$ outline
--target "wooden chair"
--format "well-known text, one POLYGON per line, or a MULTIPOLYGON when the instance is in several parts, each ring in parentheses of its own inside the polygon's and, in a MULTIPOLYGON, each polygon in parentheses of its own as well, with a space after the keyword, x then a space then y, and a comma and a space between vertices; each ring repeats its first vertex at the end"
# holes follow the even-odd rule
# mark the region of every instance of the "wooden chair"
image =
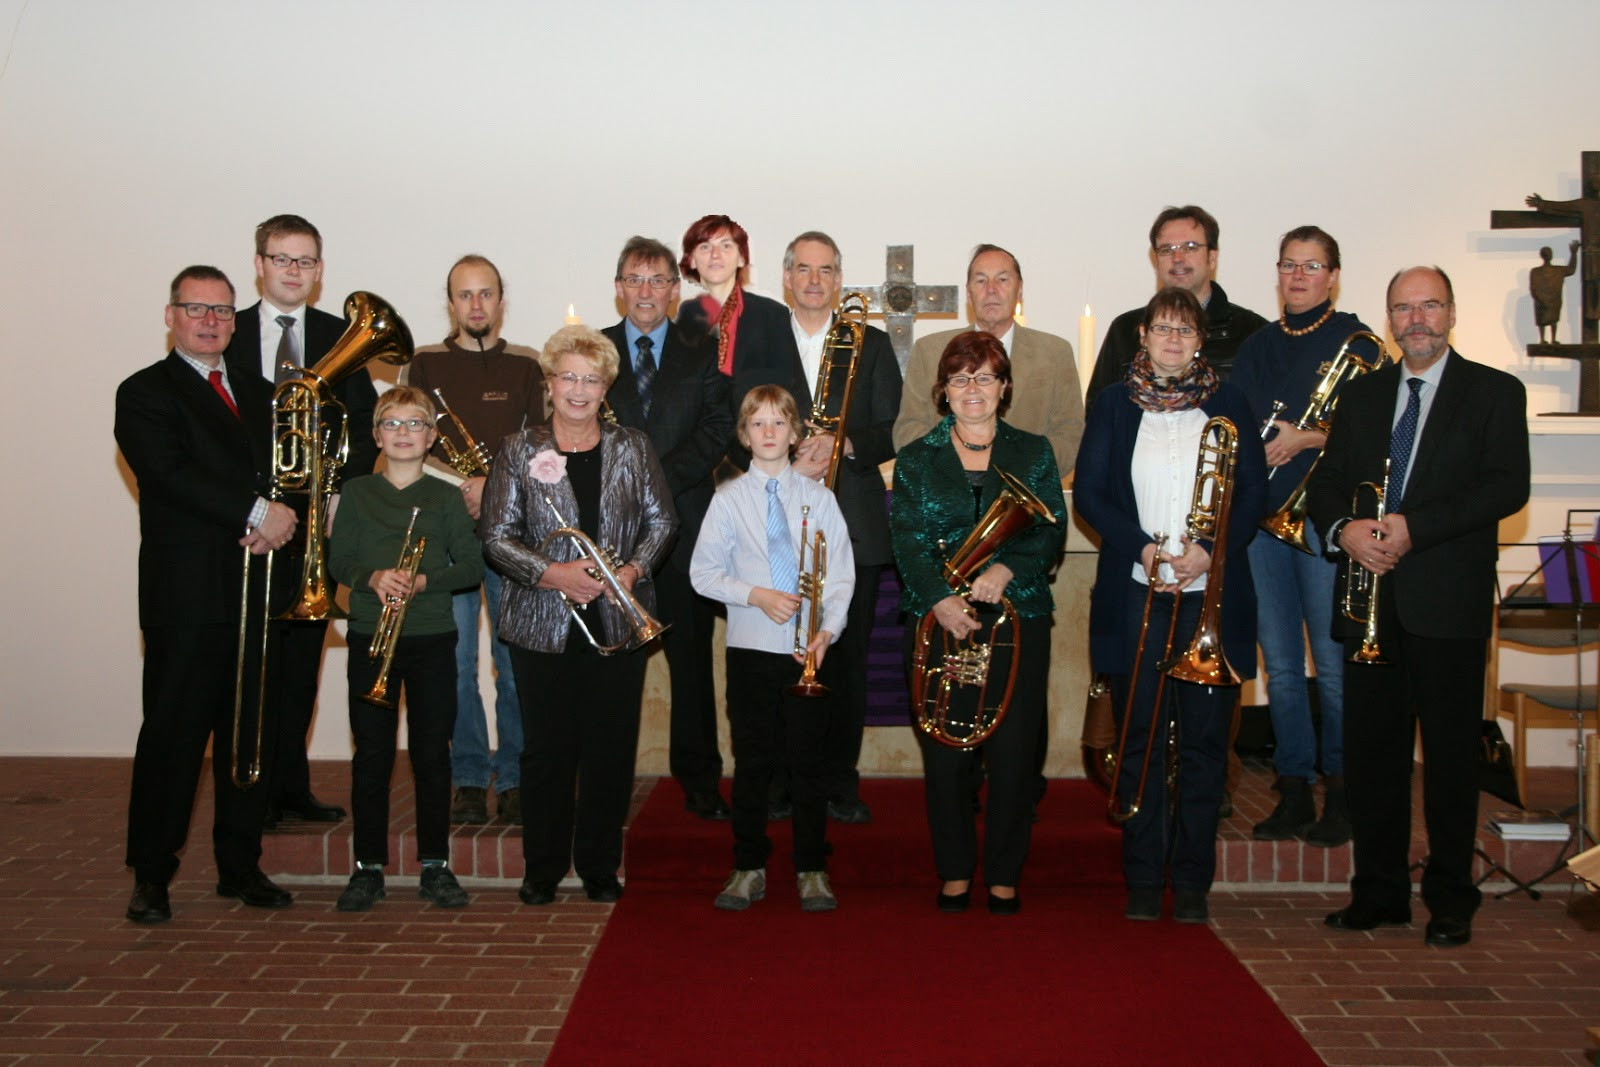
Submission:
MULTIPOLYGON (((1583 727, 1590 730, 1595 722, 1597 689, 1594 678, 1586 677, 1581 693, 1575 684, 1541 684, 1499 681, 1499 654, 1502 644, 1548 654, 1576 656, 1598 643, 1587 619, 1582 638, 1575 633, 1572 610, 1553 608, 1518 609, 1497 605, 1494 631, 1489 652, 1485 715, 1511 719, 1514 774, 1524 805, 1528 802, 1526 777, 1528 728, 1552 728, 1575 729, 1574 712, 1584 715, 1583 727)), ((1570 669, 1570 664, 1562 664, 1561 670, 1570 669)))

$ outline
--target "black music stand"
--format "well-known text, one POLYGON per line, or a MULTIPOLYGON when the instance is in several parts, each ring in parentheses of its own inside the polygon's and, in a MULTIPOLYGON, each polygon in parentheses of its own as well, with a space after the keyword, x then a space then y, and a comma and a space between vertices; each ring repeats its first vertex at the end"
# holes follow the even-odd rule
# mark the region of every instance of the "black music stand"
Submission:
MULTIPOLYGON (((1523 889, 1537 900, 1537 894, 1530 888, 1548 879, 1564 867, 1568 851, 1576 846, 1574 854, 1584 851, 1586 840, 1590 846, 1597 843, 1587 824, 1586 776, 1587 772, 1585 722, 1588 713, 1582 706, 1583 678, 1584 611, 1600 609, 1600 603, 1585 600, 1581 594, 1579 572, 1580 560, 1572 534, 1574 515, 1600 515, 1600 509, 1568 509, 1559 553, 1566 565, 1570 600, 1550 600, 1548 585, 1529 586, 1557 556, 1541 558, 1537 567, 1501 599, 1501 607, 1511 609, 1571 609, 1573 614, 1575 686, 1576 702, 1571 714, 1574 721, 1577 795, 1575 805, 1561 812, 1561 816, 1575 815, 1574 824, 1550 868, 1525 883, 1512 878, 1515 887, 1500 896, 1523 889)), ((1511 877, 1501 866, 1491 861, 1491 874, 1496 867, 1511 877)))

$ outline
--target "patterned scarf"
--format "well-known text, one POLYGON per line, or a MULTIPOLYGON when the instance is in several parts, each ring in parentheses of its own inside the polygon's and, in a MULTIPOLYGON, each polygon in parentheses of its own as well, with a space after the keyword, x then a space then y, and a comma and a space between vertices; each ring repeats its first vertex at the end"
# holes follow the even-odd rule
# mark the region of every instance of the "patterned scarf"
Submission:
POLYGON ((1159 376, 1147 352, 1141 348, 1130 365, 1125 380, 1131 400, 1143 410, 1157 413, 1189 410, 1203 405, 1216 391, 1220 384, 1218 376, 1200 352, 1178 376, 1168 378, 1159 376))
MULTIPOLYGON (((732 376, 738 323, 742 312, 743 304, 742 288, 735 284, 728 299, 716 314, 718 337, 718 370, 725 376, 732 376)), ((710 314, 715 307, 716 301, 709 293, 701 297, 710 314)))

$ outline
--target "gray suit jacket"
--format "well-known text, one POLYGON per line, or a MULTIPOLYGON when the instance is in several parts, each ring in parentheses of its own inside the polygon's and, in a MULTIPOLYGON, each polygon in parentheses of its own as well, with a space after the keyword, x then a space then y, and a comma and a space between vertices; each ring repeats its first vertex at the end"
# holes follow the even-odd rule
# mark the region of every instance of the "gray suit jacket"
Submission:
MULTIPOLYGON (((1011 353, 1013 387, 1010 407, 1002 417, 1011 425, 1049 439, 1062 479, 1073 470, 1084 427, 1084 409, 1072 346, 1065 338, 1015 325, 1011 353)), ((942 418, 931 398, 939 361, 950 340, 965 330, 949 330, 917 339, 907 365, 904 387, 893 435, 896 450, 927 434, 942 418)))
MULTIPOLYGON (((557 538, 541 550, 543 541, 560 526, 555 510, 569 523, 578 522, 578 508, 569 478, 547 485, 534 479, 528 469, 532 457, 555 448, 549 425, 541 423, 503 440, 485 490, 479 528, 487 560, 506 580, 498 622, 500 639, 531 651, 552 653, 564 650, 570 625, 570 615, 559 591, 536 588, 541 576, 550 564, 578 559, 582 553, 572 538, 557 538)), ((642 431, 602 424, 602 466, 600 546, 612 548, 624 563, 632 563, 644 576, 634 588, 634 595, 646 610, 654 609, 653 572, 664 559, 678 523, 663 471, 642 431)), ((597 602, 604 642, 620 642, 630 630, 621 611, 602 597, 597 602)))

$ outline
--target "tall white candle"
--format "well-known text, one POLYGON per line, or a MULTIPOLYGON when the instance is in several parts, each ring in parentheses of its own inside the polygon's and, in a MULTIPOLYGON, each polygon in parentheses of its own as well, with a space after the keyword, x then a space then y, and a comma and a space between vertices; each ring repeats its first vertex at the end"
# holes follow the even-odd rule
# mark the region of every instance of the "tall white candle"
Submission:
POLYGON ((1079 321, 1079 341, 1077 354, 1080 386, 1086 394, 1095 359, 1095 320, 1090 305, 1086 303, 1083 314, 1079 321))

